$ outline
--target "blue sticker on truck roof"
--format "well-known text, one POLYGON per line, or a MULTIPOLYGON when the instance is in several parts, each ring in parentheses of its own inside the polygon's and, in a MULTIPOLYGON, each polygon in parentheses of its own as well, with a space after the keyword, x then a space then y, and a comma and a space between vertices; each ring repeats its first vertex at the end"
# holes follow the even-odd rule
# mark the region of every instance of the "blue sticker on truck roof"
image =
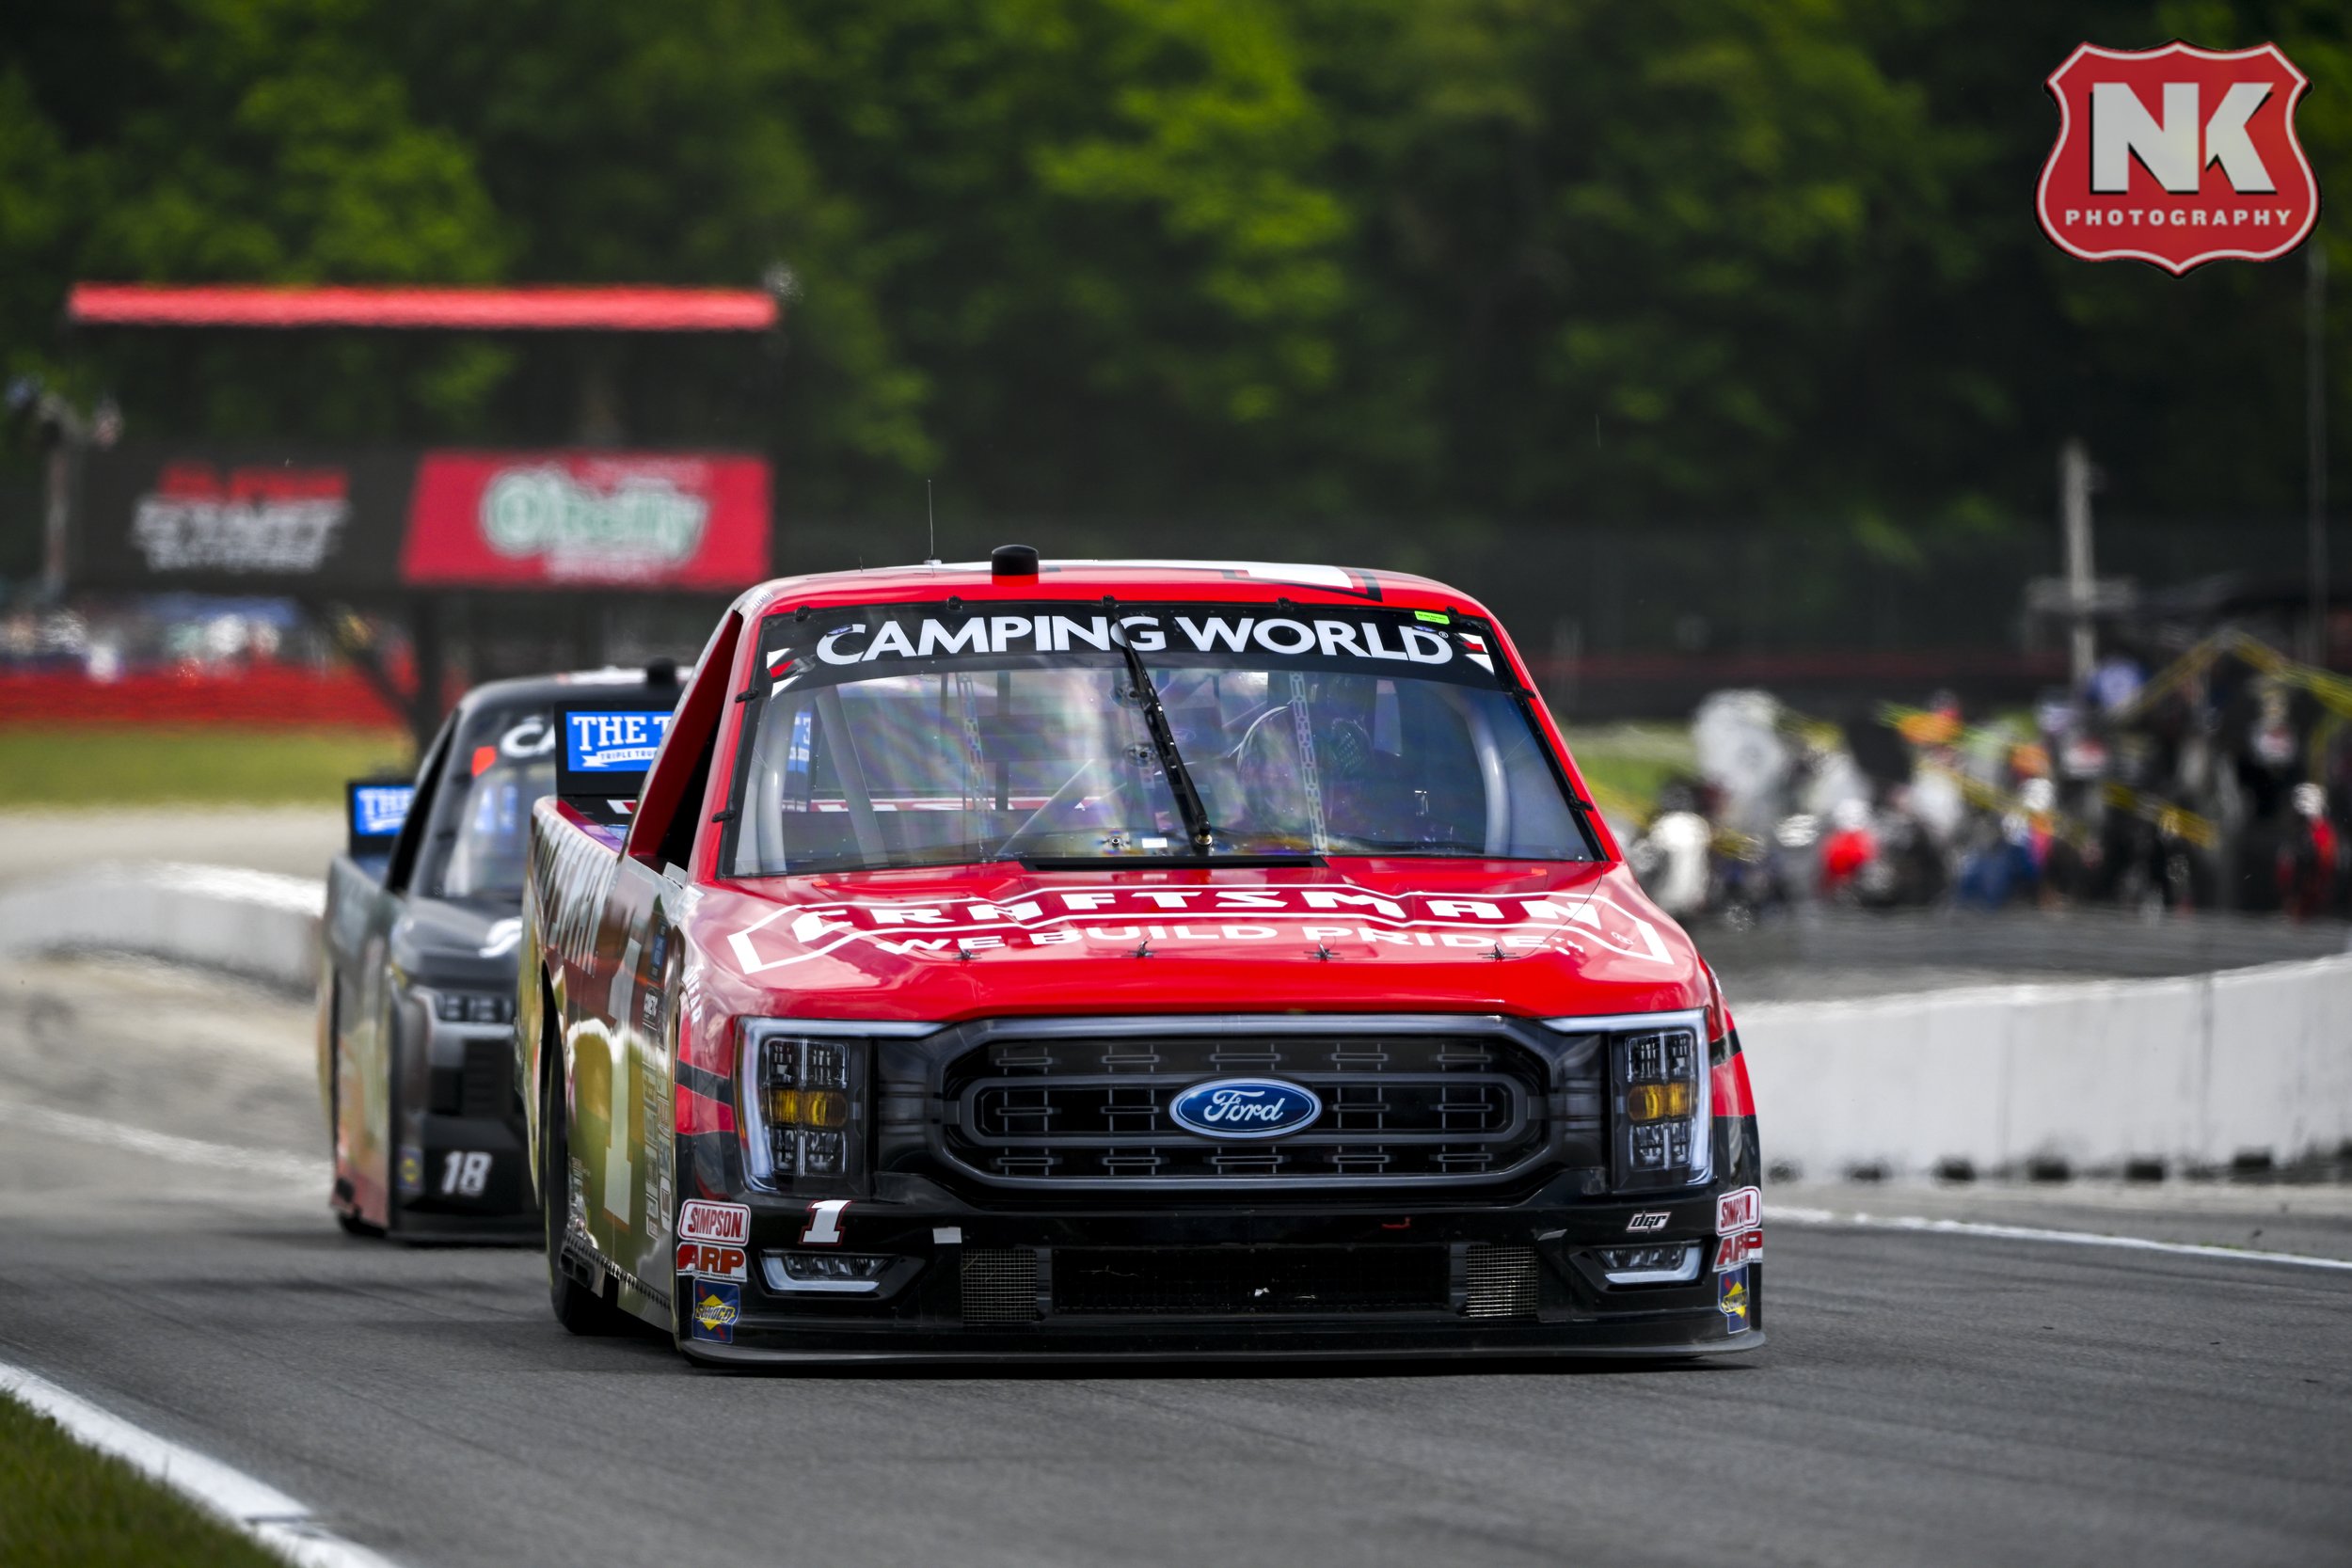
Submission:
POLYGON ((640 773, 649 767, 673 716, 667 711, 642 709, 564 711, 564 767, 575 773, 640 773))
POLYGON ((389 838, 398 833, 413 802, 416 787, 410 784, 388 784, 379 785, 354 785, 350 791, 351 832, 354 837, 363 839, 389 838))

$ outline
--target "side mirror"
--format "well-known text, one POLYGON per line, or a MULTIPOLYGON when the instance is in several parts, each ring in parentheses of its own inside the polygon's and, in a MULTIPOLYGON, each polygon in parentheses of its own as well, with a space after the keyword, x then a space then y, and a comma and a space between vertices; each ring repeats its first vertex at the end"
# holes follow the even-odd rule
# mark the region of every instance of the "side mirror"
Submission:
POLYGON ((674 717, 675 694, 649 688, 647 700, 633 704, 603 703, 592 707, 564 705, 557 709, 556 795, 590 820, 615 826, 628 821, 674 717))
POLYGON ((347 852, 356 861, 389 858, 418 791, 413 782, 390 780, 366 780, 346 782, 347 852))

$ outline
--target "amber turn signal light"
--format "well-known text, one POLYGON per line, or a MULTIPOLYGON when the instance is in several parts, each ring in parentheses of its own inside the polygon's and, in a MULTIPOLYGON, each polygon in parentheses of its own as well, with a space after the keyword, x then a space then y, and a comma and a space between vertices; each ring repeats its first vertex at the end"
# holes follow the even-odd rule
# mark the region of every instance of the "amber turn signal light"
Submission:
POLYGON ((787 1087, 771 1089, 769 1094, 768 1108, 771 1121, 774 1126, 834 1129, 844 1127, 849 1120, 849 1099, 840 1091, 787 1087))
POLYGON ((1687 1080, 1662 1084, 1645 1084, 1629 1086, 1626 1098, 1627 1114, 1629 1121, 1644 1123, 1686 1117, 1691 1113, 1692 1102, 1692 1086, 1687 1080))

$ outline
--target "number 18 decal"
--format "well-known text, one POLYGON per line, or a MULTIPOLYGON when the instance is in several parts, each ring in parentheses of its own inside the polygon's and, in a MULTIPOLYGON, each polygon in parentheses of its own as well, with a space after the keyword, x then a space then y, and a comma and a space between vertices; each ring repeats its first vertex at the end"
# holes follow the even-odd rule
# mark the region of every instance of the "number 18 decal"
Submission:
POLYGON ((452 1150, 445 1155, 439 1188, 441 1195, 476 1198, 484 1195, 492 1157, 487 1151, 452 1150))

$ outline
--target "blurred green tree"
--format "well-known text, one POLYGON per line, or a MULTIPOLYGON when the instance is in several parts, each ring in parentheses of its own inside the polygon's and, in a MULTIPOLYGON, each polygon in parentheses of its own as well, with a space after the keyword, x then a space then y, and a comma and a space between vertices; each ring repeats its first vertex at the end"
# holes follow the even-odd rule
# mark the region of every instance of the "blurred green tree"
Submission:
POLYGON ((2064 258, 2034 228, 2032 182, 2057 126, 2042 80, 2076 42, 2280 41, 2316 82, 2298 118, 2326 189, 2352 169, 2352 11, 2325 0, 2114 0, 1996 8, 1942 0, 678 0, 659 8, 613 1, 22 0, 0 13, 0 356, 14 370, 57 366, 50 325, 70 278, 784 282, 794 292, 784 368, 730 344, 109 341, 82 369, 120 382, 136 428, 558 440, 589 424, 581 387, 618 387, 625 428, 650 440, 756 440, 784 453, 787 506, 798 520, 916 516, 919 477, 940 478, 943 517, 1053 523, 1067 546, 1104 519, 1294 530, 1302 548, 1385 529, 1384 557, 1528 522, 1708 518, 1834 536, 1899 565, 1939 533, 2040 528, 2058 441, 2082 433, 2110 475, 2109 507, 2153 515, 2292 510, 2300 497, 2300 266, 2214 265, 2185 278, 2064 258))

